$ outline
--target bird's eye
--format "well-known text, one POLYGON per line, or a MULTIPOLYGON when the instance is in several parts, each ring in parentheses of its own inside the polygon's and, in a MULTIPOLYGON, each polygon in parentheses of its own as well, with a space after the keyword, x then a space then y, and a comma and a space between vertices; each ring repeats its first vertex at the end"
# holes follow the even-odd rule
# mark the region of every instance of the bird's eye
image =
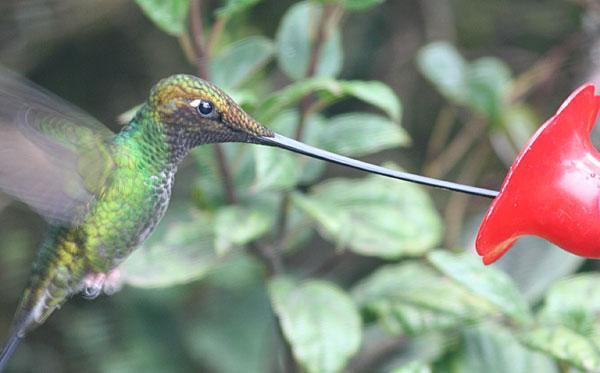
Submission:
POLYGON ((200 114, 204 116, 207 116, 213 113, 214 110, 214 106, 211 102, 202 100, 199 104, 198 103, 197 109, 200 114))

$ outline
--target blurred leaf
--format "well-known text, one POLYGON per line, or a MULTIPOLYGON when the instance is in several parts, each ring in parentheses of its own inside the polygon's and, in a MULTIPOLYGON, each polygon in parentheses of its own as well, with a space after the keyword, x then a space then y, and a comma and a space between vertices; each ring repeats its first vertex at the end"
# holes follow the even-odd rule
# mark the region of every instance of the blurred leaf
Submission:
POLYGON ((122 125, 126 125, 127 124, 133 119, 135 115, 142 106, 144 104, 138 104, 122 113, 117 117, 117 122, 122 125))
POLYGON ((412 362, 407 364, 399 368, 397 368, 391 371, 391 373, 431 373, 432 371, 430 367, 426 364, 422 362, 418 361, 414 361, 412 362))
POLYGON ((243 245, 257 239, 269 231, 274 223, 274 214, 270 209, 263 205, 255 203, 250 205, 233 205, 222 207, 217 211, 214 224, 215 236, 215 248, 218 255, 221 256, 229 252, 232 248, 243 245))
POLYGON ((342 290, 331 283, 317 280, 312 280, 299 285, 286 278, 280 277, 271 281, 269 287, 273 307, 280 321, 285 337, 289 341, 296 359, 308 372, 338 372, 344 367, 350 357, 358 350, 361 339, 361 320, 357 310, 349 296, 342 290))
POLYGON ((189 7, 189 0, 135 0, 137 4, 141 7, 145 14, 161 29, 170 35, 177 36, 181 35, 186 30, 186 23, 189 7))
POLYGON ((417 56, 417 66, 421 72, 445 97, 451 101, 462 103, 466 102, 468 95, 468 88, 466 83, 467 77, 467 63, 453 45, 447 42, 434 42, 427 45, 420 50, 417 56))
POLYGON ((294 193, 291 200, 310 216, 317 221, 325 237, 331 239, 341 246, 347 246, 357 254, 387 258, 396 258, 408 255, 419 255, 434 247, 440 239, 442 229, 440 219, 429 198, 417 185, 402 183, 376 176, 369 176, 362 179, 351 180, 341 179, 330 180, 317 186, 308 194, 294 193))
POLYGON ((224 199, 222 184, 219 176, 218 169, 214 155, 214 150, 212 146, 200 146, 192 152, 194 158, 197 171, 199 175, 195 184, 194 197, 196 203, 200 208, 207 209, 210 207, 218 206, 224 199))
POLYGON ((165 287, 189 282, 202 277, 218 262, 214 248, 214 238, 211 219, 201 214, 193 214, 181 208, 171 208, 164 220, 150 238, 144 243, 143 247, 135 251, 121 266, 123 283, 138 287, 165 287))
POLYGON ((225 0, 226 4, 216 10, 217 16, 228 18, 233 16, 239 13, 241 13, 247 10, 262 0, 225 0))
POLYGON ((527 143, 538 127, 540 122, 538 117, 529 106, 523 104, 521 105, 513 105, 504 109, 501 114, 501 125, 510 139, 514 147, 514 154, 513 159, 517 155, 520 149, 527 143))
POLYGON ((274 349, 274 322, 267 295, 260 280, 260 269, 254 274, 255 280, 254 285, 236 289, 214 289, 208 294, 203 295, 208 299, 197 306, 197 312, 191 313, 190 327, 183 330, 184 340, 192 357, 204 367, 203 371, 226 373, 262 373, 269 370, 274 349))
POLYGON ((530 322, 532 318, 528 305, 512 281, 506 274, 491 267, 486 267, 470 253, 454 254, 444 251, 436 251, 429 254, 428 258, 435 267, 447 276, 459 283, 469 290, 498 307, 499 310, 518 323, 525 323, 530 322))
POLYGON ((327 78, 313 78, 311 79, 304 79, 293 83, 274 93, 263 102, 257 111, 257 117, 264 122, 269 122, 279 113, 284 109, 299 102, 303 97, 311 93, 317 93, 320 99, 327 103, 346 97, 354 97, 381 109, 394 121, 399 122, 401 114, 401 105, 399 99, 390 87, 378 81, 339 81, 327 78))
MULTIPOLYGON (((514 245, 512 250, 490 267, 501 269, 511 277, 529 304, 536 304, 547 290, 548 286, 557 280, 566 276, 576 271, 585 259, 569 253, 543 239, 532 236, 526 236, 519 239, 514 245)), ((470 252, 474 252, 474 244, 476 234, 484 214, 477 214, 464 223, 462 245, 470 248, 470 252)))
POLYGON ((600 313, 600 275, 593 273, 584 273, 557 282, 547 293, 543 307, 540 312, 540 322, 542 326, 522 333, 521 337, 524 343, 531 347, 584 370, 600 370, 600 325, 597 320, 600 313))
POLYGON ((421 72, 449 101, 464 105, 494 120, 498 120, 503 104, 503 98, 512 79, 510 70, 506 64, 499 59, 487 57, 479 59, 469 64, 460 54, 453 45, 447 42, 435 42, 429 44, 421 49, 417 57, 417 65, 421 72))
POLYGON ((462 345, 455 347, 455 353, 450 355, 450 361, 446 359, 437 362, 433 371, 462 373, 463 372, 510 373, 524 373, 537 372, 552 373, 557 371, 554 361, 536 352, 529 350, 522 346, 509 329, 499 325, 488 322, 469 328, 462 329, 462 345))
POLYGON ((597 346, 591 340, 564 327, 559 326, 557 327, 541 327, 531 331, 528 331, 521 336, 522 341, 531 348, 541 352, 559 360, 564 361, 580 369, 587 371, 598 371, 600 368, 600 354, 597 346))
POLYGON ((231 252, 215 269, 209 273, 203 281, 211 286, 220 290, 231 290, 235 292, 242 291, 252 288, 261 287, 263 283, 264 268, 257 258, 245 250, 231 252))
MULTIPOLYGON (((110 337, 109 344, 110 350, 108 354, 104 354, 100 351, 85 351, 89 353, 99 354, 98 365, 94 365, 94 370, 99 372, 112 373, 142 372, 157 373, 166 371, 179 372, 189 371, 190 366, 183 361, 185 354, 181 349, 172 349, 176 335, 178 316, 177 308, 181 306, 181 295, 177 295, 178 289, 126 289, 127 295, 113 298, 113 305, 120 315, 116 318, 112 316, 107 318, 107 324, 95 326, 104 329, 108 327, 110 337), (117 341, 129 341, 119 346, 117 341)), ((78 371, 90 371, 90 366, 83 365, 78 371)), ((94 333, 92 329, 87 333, 94 333)))
POLYGON ((386 149, 409 144, 409 139, 408 134, 397 124, 382 116, 369 113, 357 113, 340 114, 329 120, 319 135, 320 139, 319 143, 323 148, 333 152, 350 156, 362 156, 386 149))
POLYGON ((383 110, 394 122, 400 122, 402 112, 402 108, 398 97, 392 89, 387 85, 378 81, 343 81, 341 83, 346 93, 383 110))
POLYGON ((355 286, 352 292, 353 297, 362 309, 374 314, 392 333, 399 334, 417 335, 436 330, 443 330, 478 321, 484 317, 493 315, 495 311, 491 304, 469 292, 460 286, 438 274, 431 268, 419 262, 412 260, 401 264, 383 266, 355 286))
POLYGON ((488 57, 476 60, 469 66, 468 79, 469 93, 467 101, 471 108, 480 112, 493 120, 498 121, 502 109, 504 96, 512 78, 510 70, 504 62, 498 59, 488 57))
POLYGON ((227 92, 233 100, 237 103, 244 109, 250 111, 249 108, 253 108, 258 104, 259 98, 255 92, 251 89, 228 89, 227 92))
POLYGON ((257 111, 256 115, 263 123, 268 123, 285 109, 296 104, 307 94, 320 91, 325 91, 330 95, 339 96, 343 93, 342 88, 338 82, 334 80, 325 78, 312 78, 298 81, 288 85, 284 88, 271 94, 260 106, 257 111))
MULTIPOLYGON (((291 6, 283 17, 276 35, 277 45, 277 56, 280 68, 291 78, 298 80, 306 76, 315 37, 323 10, 321 5, 310 1, 302 1, 291 6)), ((323 43, 318 58, 315 71, 315 76, 324 76, 333 77, 337 75, 341 69, 342 59, 342 50, 340 32, 336 29, 331 31, 323 43)))
POLYGON ((238 87, 266 64, 273 57, 274 45, 270 40, 261 36, 252 36, 241 40, 229 46, 211 59, 209 66, 209 73, 212 81, 225 90, 238 87))
POLYGON ((365 10, 372 7, 383 3, 386 0, 341 0, 342 5, 344 8, 352 11, 356 11, 365 10))
POLYGON ((542 310, 540 311, 542 320, 550 324, 561 324, 584 336, 592 336, 596 329, 600 334, 600 325, 596 324, 596 321, 600 315, 600 275, 595 273, 584 273, 568 278, 562 280, 553 285, 547 292, 542 310))
POLYGON ((506 256, 503 260, 498 263, 498 267, 509 273, 517 283, 528 300, 532 303, 540 299, 551 283, 576 271, 586 259, 573 255, 542 239, 534 237, 523 237, 516 242, 510 256, 506 256))
MULTIPOLYGON (((385 333, 388 341, 394 341, 402 340, 401 346, 397 350, 385 363, 382 367, 381 371, 394 372, 394 369, 411 369, 412 365, 429 367, 430 364, 443 357, 452 346, 454 336, 439 332, 434 332, 408 338, 391 334, 387 331, 381 330, 381 333, 385 333)), ((365 331, 365 336, 363 339, 363 346, 368 349, 371 346, 379 346, 387 340, 380 341, 369 339, 365 331)), ((365 330, 381 329, 379 324, 370 324, 370 328, 365 330)))
MULTIPOLYGON (((214 146, 210 145, 200 146, 193 150, 193 154, 198 175, 194 187, 194 198, 197 205, 204 209, 213 209, 226 203, 226 199, 224 192, 223 184, 216 159, 214 146)), ((256 148, 244 144, 229 143, 221 145, 229 162, 234 183, 239 194, 248 194, 251 187, 255 180, 255 164, 252 151, 256 148)))
POLYGON ((301 171, 298 158, 295 154, 276 148, 262 146, 258 146, 254 148, 256 164, 256 177, 253 189, 260 192, 268 190, 283 190, 288 189, 296 185, 301 175, 301 171))
MULTIPOLYGON (((269 128, 278 133, 291 138, 295 138, 295 129, 299 125, 300 117, 297 110, 285 110, 278 115, 269 123, 269 128)), ((322 175, 326 166, 326 162, 309 157, 296 155, 298 160, 298 164, 301 168, 301 174, 299 182, 302 184, 308 184, 312 182, 322 175)), ((325 125, 326 120, 321 114, 310 114, 305 119, 304 133, 302 141, 317 147, 323 147, 319 137, 325 125)))
POLYGON ((315 76, 320 77, 335 77, 339 75, 341 71, 343 62, 343 55, 342 38, 339 29, 336 27, 330 30, 325 41, 320 49, 315 72, 315 76))

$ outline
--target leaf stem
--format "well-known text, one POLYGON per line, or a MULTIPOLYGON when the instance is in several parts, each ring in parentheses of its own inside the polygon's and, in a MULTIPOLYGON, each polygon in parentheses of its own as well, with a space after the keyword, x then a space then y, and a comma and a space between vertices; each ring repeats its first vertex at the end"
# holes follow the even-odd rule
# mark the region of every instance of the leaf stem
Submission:
MULTIPOLYGON (((449 199, 444 212, 445 230, 445 243, 446 247, 454 247, 458 242, 460 237, 466 214, 470 196, 462 193, 452 193, 449 199)), ((488 141, 483 141, 474 149, 466 161, 459 176, 458 180, 463 183, 474 183, 484 168, 491 149, 488 141)))
POLYGON ((451 142, 446 146, 445 150, 432 161, 424 167, 424 174, 430 177, 438 178, 443 176, 453 168, 456 164, 468 151, 471 147, 485 132, 486 126, 483 119, 479 117, 473 117, 470 121, 465 124, 451 142))
POLYGON ((456 118, 456 106, 449 104, 442 108, 438 114, 433 127, 427 146, 426 156, 427 164, 441 153, 450 136, 453 125, 456 118))
MULTIPOLYGON (((202 17, 202 0, 192 0, 190 4, 190 24, 192 35, 192 40, 195 51, 195 60, 199 76, 203 79, 208 80, 209 74, 207 66, 210 55, 206 53, 213 50, 204 48, 204 37, 202 17)), ((213 148, 226 197, 227 203, 236 203, 238 199, 234 184, 232 180, 231 172, 223 148, 221 144, 214 144, 213 148)), ((217 21, 213 27, 211 34, 215 34, 214 28, 218 23, 217 21)))
POLYGON ((212 56, 215 50, 218 40, 219 40, 225 25, 228 19, 222 16, 218 16, 216 20, 211 29, 208 39, 206 50, 207 55, 212 56))

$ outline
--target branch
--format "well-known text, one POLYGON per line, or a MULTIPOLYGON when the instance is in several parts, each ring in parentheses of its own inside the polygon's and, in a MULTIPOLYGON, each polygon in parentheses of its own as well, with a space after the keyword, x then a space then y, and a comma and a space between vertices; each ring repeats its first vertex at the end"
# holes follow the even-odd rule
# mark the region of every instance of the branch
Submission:
MULTIPOLYGON (((455 193, 451 195, 444 212, 445 230, 445 241, 446 247, 454 247, 458 241, 463 227, 465 214, 466 214, 470 196, 458 193, 455 193)), ((484 168, 491 150, 489 142, 485 141, 480 143, 473 151, 465 163, 463 168, 459 174, 458 181, 467 184, 473 184, 484 168)))
POLYGON ((440 154, 432 161, 424 167, 424 174, 428 176, 438 178, 443 176, 453 168, 457 163, 468 151, 475 142, 485 133, 486 127, 482 119, 478 117, 473 117, 466 125, 462 127, 460 131, 446 147, 444 151, 440 154))
POLYGON ((195 60, 199 76, 203 79, 208 79, 207 58, 204 47, 203 34, 204 34, 202 16, 202 0, 192 0, 190 4, 190 20, 193 44, 195 48, 195 60))
MULTIPOLYGON (((202 4, 201 0, 192 0, 190 6, 190 19, 192 36, 195 52, 195 57, 198 73, 202 79, 209 80, 209 75, 207 65, 208 60, 210 56, 206 54, 203 39, 202 4)), ((228 163, 221 144, 214 144, 213 148, 222 182, 227 202, 232 204, 237 202, 238 200, 228 163)), ((215 30, 210 34, 215 34, 215 30)))

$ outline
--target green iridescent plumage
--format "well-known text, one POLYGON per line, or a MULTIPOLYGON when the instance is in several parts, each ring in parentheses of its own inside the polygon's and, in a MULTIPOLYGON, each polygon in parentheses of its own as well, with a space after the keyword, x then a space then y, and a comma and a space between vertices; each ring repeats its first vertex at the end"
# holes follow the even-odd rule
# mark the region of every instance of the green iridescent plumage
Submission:
POLYGON ((68 107, 40 93, 7 72, 0 82, 2 99, 5 103, 1 131, 5 135, 0 143, 6 157, 25 159, 26 164, 0 163, 0 186, 4 191, 29 204, 49 220, 52 226, 35 262, 30 282, 24 293, 14 321, 9 342, 0 358, 0 370, 20 338, 42 322, 71 295, 81 292, 93 298, 102 291, 111 292, 115 285, 106 281, 119 265, 154 229, 166 211, 171 193, 171 189, 178 164, 193 147, 206 143, 236 141, 252 141, 252 136, 270 136, 271 132, 261 126, 243 112, 229 97, 211 84, 191 76, 177 75, 159 82, 152 91, 150 97, 127 126, 118 134, 114 135, 82 114, 74 115, 70 110, 59 112, 50 106, 68 107), (47 182, 23 190, 30 178, 38 178, 47 182))

